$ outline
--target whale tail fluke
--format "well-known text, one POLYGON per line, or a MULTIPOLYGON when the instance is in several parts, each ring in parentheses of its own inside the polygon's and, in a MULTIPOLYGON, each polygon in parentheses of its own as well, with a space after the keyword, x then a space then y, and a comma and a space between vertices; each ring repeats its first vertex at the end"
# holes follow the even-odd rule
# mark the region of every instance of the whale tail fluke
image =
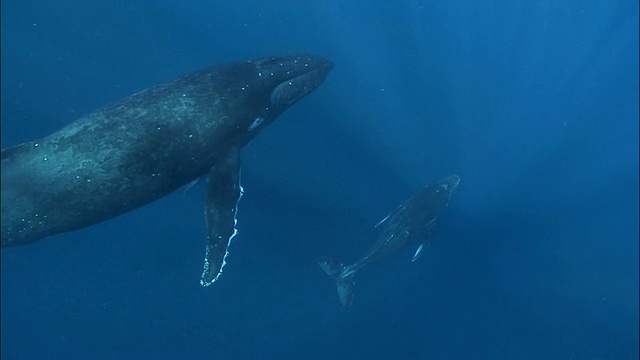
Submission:
POLYGON ((341 263, 327 257, 320 257, 316 261, 322 269, 336 281, 336 284, 339 298, 343 306, 348 306, 352 303, 354 295, 354 283, 353 279, 356 271, 352 271, 341 263))

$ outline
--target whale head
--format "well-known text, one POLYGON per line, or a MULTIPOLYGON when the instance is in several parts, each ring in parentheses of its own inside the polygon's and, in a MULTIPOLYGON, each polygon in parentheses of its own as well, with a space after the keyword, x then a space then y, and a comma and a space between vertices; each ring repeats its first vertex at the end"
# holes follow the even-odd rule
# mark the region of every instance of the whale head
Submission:
POLYGON ((268 111, 275 117, 313 91, 324 81, 333 67, 332 62, 325 58, 313 55, 292 55, 290 56, 284 56, 263 58, 250 61, 256 66, 257 76, 261 79, 263 87, 268 90, 269 99, 268 104, 268 111))
POLYGON ((229 114, 229 118, 234 118, 233 127, 238 130, 241 138, 247 141, 254 137, 261 129, 268 125, 287 109, 312 92, 322 84, 333 67, 332 62, 323 57, 312 55, 291 55, 289 56, 278 56, 255 59, 240 63, 231 64, 221 72, 217 72, 212 80, 215 87, 224 86, 226 90, 217 92, 228 99, 234 99, 227 107, 218 112, 229 114))
POLYGON ((454 191, 457 187, 460 181, 460 177, 456 175, 452 175, 439 181, 436 184, 428 186, 425 190, 424 200, 434 208, 441 208, 447 206, 452 195, 454 191))
MULTIPOLYGON (((205 102, 215 116, 211 120, 216 123, 222 119, 231 132, 225 137, 237 139, 238 143, 247 143, 285 111, 320 86, 333 68, 332 62, 325 58, 313 55, 291 55, 260 58, 242 62, 237 62, 213 68, 197 78, 198 85, 192 88, 205 102)), ((218 127, 215 123, 212 127, 218 127)))

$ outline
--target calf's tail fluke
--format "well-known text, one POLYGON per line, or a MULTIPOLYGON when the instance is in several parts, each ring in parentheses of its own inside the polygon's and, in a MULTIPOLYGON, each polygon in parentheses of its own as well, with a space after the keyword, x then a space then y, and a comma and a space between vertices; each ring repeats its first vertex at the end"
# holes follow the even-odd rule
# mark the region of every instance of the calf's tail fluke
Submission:
POLYGON ((355 272, 346 267, 341 263, 327 257, 320 257, 316 261, 322 269, 335 280, 339 297, 340 300, 343 306, 348 306, 352 303, 354 294, 354 282, 353 280, 355 272))

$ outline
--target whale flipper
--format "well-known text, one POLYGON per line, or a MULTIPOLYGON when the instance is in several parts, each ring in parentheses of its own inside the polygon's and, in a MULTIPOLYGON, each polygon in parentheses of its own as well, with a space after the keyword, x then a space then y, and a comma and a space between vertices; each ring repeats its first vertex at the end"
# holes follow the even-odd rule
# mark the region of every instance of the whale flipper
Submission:
POLYGON ((426 242, 425 243, 421 243, 416 250, 413 256, 412 257, 411 261, 414 262, 417 260, 418 260, 422 253, 426 242))
POLYGON ((234 147, 209 171, 207 189, 205 201, 205 217, 207 228, 207 238, 203 273, 201 277, 201 285, 208 286, 214 283, 218 278, 222 271, 228 251, 228 247, 232 238, 238 233, 235 227, 236 221, 237 205, 242 195, 242 188, 240 184, 240 160, 239 147, 234 147))

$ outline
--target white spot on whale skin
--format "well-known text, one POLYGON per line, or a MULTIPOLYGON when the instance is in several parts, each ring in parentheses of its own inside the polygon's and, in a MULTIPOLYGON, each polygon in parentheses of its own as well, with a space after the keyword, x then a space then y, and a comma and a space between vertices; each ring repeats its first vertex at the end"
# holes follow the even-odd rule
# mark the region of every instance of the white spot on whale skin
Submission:
POLYGON ((260 117, 257 117, 253 122, 247 129, 247 131, 251 131, 258 127, 259 126, 264 122, 264 118, 260 117))

